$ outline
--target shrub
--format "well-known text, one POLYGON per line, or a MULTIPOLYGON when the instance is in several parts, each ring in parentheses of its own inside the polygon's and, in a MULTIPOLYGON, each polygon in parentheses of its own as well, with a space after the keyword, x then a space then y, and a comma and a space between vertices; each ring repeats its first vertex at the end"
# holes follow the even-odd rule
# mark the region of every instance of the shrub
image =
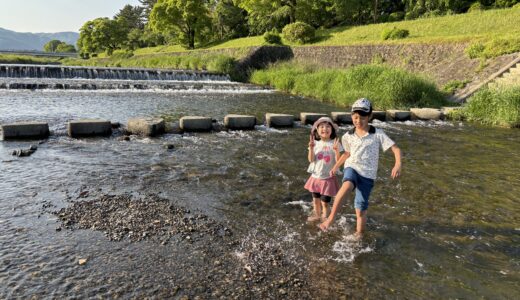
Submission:
POLYGON ((409 31, 405 29, 399 29, 395 27, 391 29, 384 29, 382 33, 381 32, 381 36, 383 40, 394 39, 401 39, 405 38, 409 35, 409 31))
POLYGON ((263 37, 265 42, 269 44, 281 45, 282 43, 281 38, 278 32, 274 31, 268 31, 264 33, 263 37))
POLYGON ((498 90, 488 89, 483 89, 474 94, 468 101, 467 105, 464 108, 464 115, 467 120, 474 121, 489 125, 495 125, 507 127, 520 127, 520 87, 511 87, 498 90))
POLYGON ((389 15, 388 20, 390 22, 394 22, 403 20, 405 16, 405 14, 406 13, 398 11, 400 12, 394 12, 389 15))
POLYGON ((294 22, 296 23, 289 24, 284 27, 282 31, 283 37, 288 41, 300 44, 304 44, 312 41, 315 37, 315 28, 303 22, 294 22))
POLYGON ((483 44, 480 42, 476 42, 471 44, 463 51, 468 55, 468 57, 472 59, 482 57, 485 48, 483 44))
POLYGON ((485 6, 480 3, 481 2, 477 2, 479 1, 475 2, 469 7, 468 12, 476 12, 485 10, 485 6))
POLYGON ((448 82, 443 86, 442 90, 450 94, 452 94, 457 90, 462 88, 470 81, 466 80, 462 81, 457 80, 453 80, 448 82))
POLYGON ((232 75, 235 69, 236 61, 233 57, 228 56, 224 55, 217 55, 210 60, 207 67, 209 71, 217 72, 232 75))

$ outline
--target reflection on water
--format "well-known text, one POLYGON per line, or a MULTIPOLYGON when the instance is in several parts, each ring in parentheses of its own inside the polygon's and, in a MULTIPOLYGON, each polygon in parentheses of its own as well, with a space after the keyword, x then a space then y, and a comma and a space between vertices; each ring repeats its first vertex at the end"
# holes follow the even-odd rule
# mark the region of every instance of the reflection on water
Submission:
MULTIPOLYGON (((25 297, 143 297, 199 296, 206 298, 256 297, 323 298, 338 296, 380 298, 514 298, 520 290, 520 208, 519 204, 520 186, 518 147, 520 143, 520 130, 483 128, 461 123, 433 122, 375 123, 398 143, 404 154, 403 178, 396 180, 389 179, 394 156, 383 154, 369 213, 367 238, 360 244, 350 238, 356 224, 351 201, 347 201, 331 231, 325 234, 306 222, 311 198, 302 187, 306 179, 306 141, 310 126, 279 130, 258 126, 254 131, 166 135, 153 139, 136 137, 127 142, 114 138, 71 139, 64 135, 66 121, 76 118, 100 117, 123 123, 135 116, 162 116, 173 120, 185 115, 206 115, 221 121, 227 113, 252 114, 261 119, 265 112, 296 113, 307 111, 330 113, 341 108, 279 93, 206 93, 106 92, 0 91, 0 123, 29 120, 48 121, 54 134, 30 157, 17 158, 10 155, 11 150, 29 146, 30 141, 0 142, 0 277, 2 298, 25 297), (91 230, 57 231, 57 217, 47 213, 84 199, 78 196, 88 189, 88 200, 104 194, 132 193, 136 195, 157 194, 187 208, 200 210, 217 221, 229 222, 238 243, 229 245, 191 243, 181 240, 165 245, 157 245, 150 241, 135 243, 129 241, 109 242, 103 233, 91 230), (79 267, 77 260, 88 257, 87 265, 79 267), (175 144, 174 151, 163 148, 165 143, 175 144)), ((344 126, 340 130, 342 135, 350 127, 344 126)))

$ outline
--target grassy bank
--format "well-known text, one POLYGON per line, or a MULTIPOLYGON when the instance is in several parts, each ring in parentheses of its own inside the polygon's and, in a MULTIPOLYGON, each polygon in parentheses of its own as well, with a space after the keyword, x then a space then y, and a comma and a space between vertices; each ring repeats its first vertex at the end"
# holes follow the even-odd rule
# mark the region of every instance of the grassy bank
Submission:
POLYGON ((375 108, 379 110, 390 109, 408 109, 412 107, 439 107, 446 104, 445 95, 436 89, 435 84, 421 77, 402 70, 381 65, 362 65, 343 70, 331 69, 323 69, 313 66, 304 66, 287 63, 272 66, 268 69, 255 71, 252 75, 250 81, 255 84, 268 85, 286 92, 314 98, 347 107, 358 98, 366 97, 372 100, 375 108))
POLYGON ((64 64, 69 65, 94 66, 115 67, 130 67, 151 68, 174 69, 206 70, 212 72, 225 73, 229 74, 233 72, 235 61, 232 57, 218 54, 211 54, 203 55, 195 54, 179 56, 159 55, 135 56, 131 54, 119 53, 107 58, 94 58, 86 60, 80 59, 69 59, 64 61, 64 64))
POLYGON ((0 54, 0 63, 13 64, 60 64, 63 59, 58 57, 40 57, 24 55, 23 55, 0 54))
POLYGON ((470 98, 462 111, 463 117, 469 121, 477 122, 488 125, 508 127, 520 127, 520 87, 510 87, 497 90, 485 88, 479 91, 470 98))

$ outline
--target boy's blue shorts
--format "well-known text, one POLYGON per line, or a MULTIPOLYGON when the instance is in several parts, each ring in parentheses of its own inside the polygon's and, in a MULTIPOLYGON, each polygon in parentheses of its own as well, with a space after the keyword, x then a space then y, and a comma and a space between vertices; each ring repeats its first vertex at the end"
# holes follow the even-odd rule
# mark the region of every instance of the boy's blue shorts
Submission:
POLYGON ((369 203, 369 197, 372 189, 374 185, 374 180, 369 178, 364 177, 358 174, 353 168, 348 167, 344 169, 343 182, 348 181, 352 182, 354 186, 355 190, 355 195, 354 204, 356 209, 360 209, 362 211, 367 210, 369 203))

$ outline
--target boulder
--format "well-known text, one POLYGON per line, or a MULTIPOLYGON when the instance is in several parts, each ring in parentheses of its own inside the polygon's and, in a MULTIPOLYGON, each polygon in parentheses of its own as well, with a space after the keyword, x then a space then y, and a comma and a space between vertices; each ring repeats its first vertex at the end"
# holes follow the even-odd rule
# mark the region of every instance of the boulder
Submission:
POLYGON ((410 120, 411 116, 411 115, 410 111, 396 110, 387 110, 386 113, 386 119, 389 121, 405 121, 410 120))
POLYGON ((351 113, 349 112, 331 112, 331 116, 333 121, 338 124, 352 124, 352 120, 351 113))

